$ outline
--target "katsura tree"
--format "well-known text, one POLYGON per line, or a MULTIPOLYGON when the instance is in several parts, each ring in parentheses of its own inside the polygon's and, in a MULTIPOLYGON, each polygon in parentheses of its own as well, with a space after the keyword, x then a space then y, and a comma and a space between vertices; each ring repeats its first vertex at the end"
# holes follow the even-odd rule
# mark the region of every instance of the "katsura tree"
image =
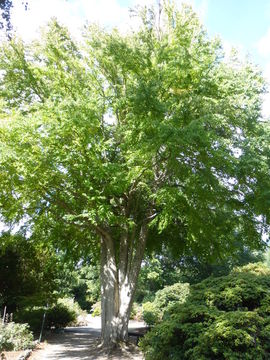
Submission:
POLYGON ((1 46, 0 67, 1 71, 0 190, 1 214, 6 224, 23 223, 29 235, 40 241, 51 243, 75 257, 100 252, 102 311, 102 340, 106 347, 127 340, 129 317, 139 272, 146 248, 160 250, 163 242, 179 253, 186 248, 205 257, 214 257, 233 250, 235 244, 244 241, 251 247, 260 246, 265 217, 260 216, 260 208, 254 196, 257 188, 257 176, 267 179, 260 155, 255 152, 257 137, 262 135, 260 113, 264 83, 259 70, 247 61, 240 61, 235 54, 225 59, 219 40, 210 40, 198 19, 188 6, 179 11, 165 4, 162 14, 155 15, 154 10, 146 9, 141 12, 141 27, 123 34, 116 30, 107 31, 95 26, 85 27, 81 42, 74 42, 66 29, 52 20, 38 41, 26 45, 17 39, 1 46))

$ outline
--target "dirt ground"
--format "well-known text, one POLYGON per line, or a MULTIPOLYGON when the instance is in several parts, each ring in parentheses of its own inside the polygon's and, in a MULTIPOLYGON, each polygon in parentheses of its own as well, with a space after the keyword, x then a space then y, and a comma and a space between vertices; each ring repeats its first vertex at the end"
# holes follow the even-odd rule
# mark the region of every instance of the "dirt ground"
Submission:
POLYGON ((13 351, 9 352, 3 352, 4 356, 2 359, 0 355, 0 359, 7 360, 17 360, 19 357, 21 355, 25 352, 23 351, 13 351))

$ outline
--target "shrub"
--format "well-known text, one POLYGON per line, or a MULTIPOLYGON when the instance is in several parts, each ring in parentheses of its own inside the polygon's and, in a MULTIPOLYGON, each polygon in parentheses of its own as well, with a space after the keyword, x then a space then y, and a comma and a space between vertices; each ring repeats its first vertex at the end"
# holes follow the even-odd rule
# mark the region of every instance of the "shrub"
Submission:
POLYGON ((183 303, 187 297, 189 293, 189 284, 185 283, 178 283, 173 285, 164 287, 164 289, 157 291, 153 302, 147 302, 143 304, 143 320, 150 326, 154 325, 162 319, 164 315, 174 304, 179 303, 183 303))
POLYGON ((46 313, 45 322, 44 328, 47 329, 64 327, 76 320, 76 313, 74 310, 60 302, 53 306, 48 309, 44 307, 32 308, 27 308, 22 310, 15 314, 15 320, 21 323, 25 323, 29 324, 30 329, 37 335, 41 330, 44 313, 46 313))
POLYGON ((130 319, 135 319, 133 320, 141 321, 143 319, 142 316, 142 306, 135 302, 134 302, 132 306, 131 314, 130 315, 130 319))
POLYGON ((92 307, 92 315, 93 317, 100 316, 101 314, 101 302, 99 302, 95 303, 92 307))
POLYGON ((62 304, 57 304, 51 308, 47 311, 46 326, 48 328, 60 328, 65 327, 70 324, 70 323, 76 319, 76 313, 72 310, 71 310, 66 306, 62 304))
POLYGON ((157 291, 154 302, 157 307, 164 313, 165 309, 169 309, 168 308, 176 303, 184 303, 189 293, 189 284, 187 283, 177 283, 170 286, 166 286, 161 290, 157 291))
POLYGON ((159 310, 153 302, 147 302, 142 305, 143 315, 143 319, 147 325, 151 326, 157 323, 160 319, 160 312, 159 310))
POLYGON ((26 324, 19 324, 12 322, 5 324, 0 324, 0 351, 25 350, 33 347, 33 335, 29 330, 29 326, 26 324))
POLYGON ((14 320, 17 322, 22 323, 26 323, 28 324, 31 331, 35 334, 39 334, 41 330, 44 313, 45 313, 46 309, 45 307, 36 307, 32 308, 26 308, 22 310, 21 310, 14 314, 14 320))
POLYGON ((191 287, 190 294, 184 304, 176 303, 164 314, 164 320, 153 328, 142 340, 141 344, 146 360, 161 360, 165 359, 178 360, 205 360, 209 359, 248 360, 261 360, 270 358, 270 270, 261 264, 253 264, 234 270, 230 275, 217 278, 209 278, 198 284, 191 287))

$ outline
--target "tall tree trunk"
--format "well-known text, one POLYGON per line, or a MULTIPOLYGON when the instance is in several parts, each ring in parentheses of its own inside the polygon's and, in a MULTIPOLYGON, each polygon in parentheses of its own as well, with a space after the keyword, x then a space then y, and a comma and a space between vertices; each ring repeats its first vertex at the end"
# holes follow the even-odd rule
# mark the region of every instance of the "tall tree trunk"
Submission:
POLYGON ((103 236, 101 240, 101 307, 102 329, 102 338, 103 346, 109 348, 116 347, 119 343, 128 341, 128 324, 134 296, 138 277, 144 253, 147 229, 145 225, 141 230, 140 234, 132 248, 132 252, 129 248, 130 244, 126 236, 123 236, 120 246, 120 253, 118 261, 116 259, 116 254, 114 241, 108 236, 103 236))

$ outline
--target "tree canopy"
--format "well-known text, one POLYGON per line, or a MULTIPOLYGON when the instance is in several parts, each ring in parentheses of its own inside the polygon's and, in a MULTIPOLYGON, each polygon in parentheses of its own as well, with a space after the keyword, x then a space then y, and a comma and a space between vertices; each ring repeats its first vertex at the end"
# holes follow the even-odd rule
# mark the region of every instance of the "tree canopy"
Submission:
MULTIPOLYGON (((101 283, 114 284, 108 294, 103 286, 103 299, 118 294, 114 300, 115 315, 121 313, 124 288, 132 298, 145 248, 160 248, 164 242, 176 251, 190 250, 204 257, 213 257, 229 252, 241 241, 255 248, 262 244, 261 235, 268 219, 263 215, 269 210, 260 204, 261 184, 269 190, 268 170, 260 140, 264 131, 260 116, 264 82, 259 70, 248 61, 239 60, 236 53, 225 59, 219 40, 210 40, 195 14, 185 5, 179 13, 168 4, 164 7, 162 22, 158 21, 153 9, 143 9, 140 15, 142 24, 138 31, 131 31, 124 35, 115 29, 109 32, 95 26, 85 27, 82 42, 75 42, 66 29, 53 20, 43 32, 40 41, 27 45, 16 39, 2 46, 0 58, 1 81, 0 175, 1 183, 0 198, 1 214, 5 222, 18 222, 23 219, 34 238, 52 243, 77 257, 93 252, 97 254, 101 246, 101 283)), ((103 325, 108 324, 112 319, 108 318, 103 325)))

